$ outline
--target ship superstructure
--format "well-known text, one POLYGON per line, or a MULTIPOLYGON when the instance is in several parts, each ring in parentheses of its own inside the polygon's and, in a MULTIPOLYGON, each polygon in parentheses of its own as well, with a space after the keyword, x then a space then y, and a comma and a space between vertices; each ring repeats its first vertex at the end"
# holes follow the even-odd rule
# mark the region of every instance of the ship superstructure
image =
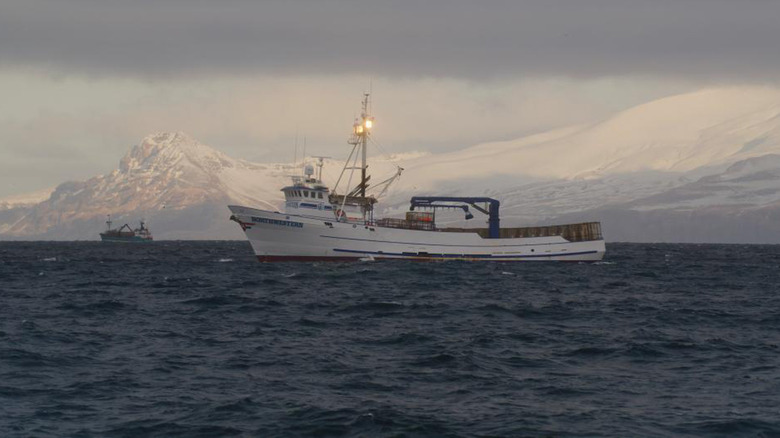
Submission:
POLYGON ((374 218, 375 205, 391 184, 399 178, 403 169, 399 167, 395 175, 371 187, 367 161, 367 147, 375 119, 369 112, 369 95, 365 93, 360 117, 355 121, 349 142, 352 150, 332 191, 322 181, 323 159, 319 157, 317 174, 313 165, 305 165, 303 175, 292 176, 292 185, 282 188, 285 197, 284 212, 230 205, 231 219, 241 225, 259 261, 299 261, 377 259, 498 261, 556 260, 565 261, 597 261, 603 258, 606 249, 599 222, 593 222, 537 227, 500 228, 500 202, 488 197, 454 197, 418 196, 411 199, 409 211, 404 218, 374 218), (437 227, 436 211, 462 209, 466 220, 473 218, 472 210, 488 216, 488 228, 465 228, 437 227), (369 187, 378 193, 375 197, 368 193, 369 187), (338 189, 343 182, 345 189, 339 194, 338 189), (360 181, 352 182, 357 172, 360 181))

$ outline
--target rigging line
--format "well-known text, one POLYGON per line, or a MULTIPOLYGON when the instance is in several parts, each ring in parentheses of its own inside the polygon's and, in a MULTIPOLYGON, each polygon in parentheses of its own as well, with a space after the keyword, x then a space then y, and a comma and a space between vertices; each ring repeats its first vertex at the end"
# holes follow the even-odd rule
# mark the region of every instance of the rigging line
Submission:
MULTIPOLYGON (((369 114, 373 114, 372 107, 373 109, 373 99, 368 100, 368 106, 367 110, 369 114)), ((369 77, 369 95, 373 96, 373 79, 369 77)))
MULTIPOLYGON (((323 176, 323 181, 328 181, 329 183, 324 185, 330 188, 331 186, 330 194, 332 195, 336 195, 337 193, 336 185, 330 184, 337 180, 336 175, 337 177, 338 171, 337 169, 336 173, 333 173, 325 171, 323 172, 324 178, 323 176)), ((342 172, 343 174, 343 169, 342 172)))
POLYGON ((375 140, 371 137, 369 137, 369 140, 379 148, 389 159, 390 163, 394 165, 396 168, 401 169, 401 166, 398 164, 401 160, 391 154, 384 149, 379 142, 375 140))
MULTIPOLYGON (((345 161, 345 165, 340 174, 333 189, 333 190, 334 195, 337 191, 338 186, 343 176, 349 162, 356 150, 357 146, 358 145, 354 145, 353 148, 348 157, 345 161)), ((346 188, 349 189, 349 187, 346 188)))
POLYGON ((375 185, 373 188, 376 189, 384 184, 382 191, 375 197, 380 198, 387 192, 389 188, 395 180, 399 179, 404 168, 398 167, 396 174, 389 178, 375 185))
POLYGON ((348 217, 346 213, 345 211, 344 213, 344 207, 346 202, 349 189, 351 185, 351 181, 354 174, 354 169, 356 165, 357 159, 359 154, 355 154, 354 162, 351 170, 349 179, 347 185, 347 191, 345 191, 345 194, 342 203, 341 210, 345 216, 345 217, 348 222, 348 217))

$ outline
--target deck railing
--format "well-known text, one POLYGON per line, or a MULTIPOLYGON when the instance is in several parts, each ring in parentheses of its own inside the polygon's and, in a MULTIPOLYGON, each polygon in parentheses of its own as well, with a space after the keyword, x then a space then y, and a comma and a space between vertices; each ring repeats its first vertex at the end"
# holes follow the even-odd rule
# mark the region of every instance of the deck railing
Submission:
MULTIPOLYGON (((600 222, 586 222, 582 223, 544 226, 528 227, 501 228, 499 232, 499 238, 526 238, 560 236, 569 241, 574 242, 599 240, 603 239, 600 222)), ((392 218, 378 219, 375 224, 380 227, 430 231, 451 232, 466 232, 477 233, 483 238, 489 238, 489 228, 436 228, 434 222, 414 221, 392 218)))
MULTIPOLYGON (((584 223, 531 227, 500 228, 499 238, 521 238, 540 237, 561 236, 565 239, 573 242, 582 241, 603 240, 600 222, 588 222, 584 223)), ((442 228, 437 231, 450 232, 475 232, 484 238, 489 238, 489 230, 486 228, 442 228)))

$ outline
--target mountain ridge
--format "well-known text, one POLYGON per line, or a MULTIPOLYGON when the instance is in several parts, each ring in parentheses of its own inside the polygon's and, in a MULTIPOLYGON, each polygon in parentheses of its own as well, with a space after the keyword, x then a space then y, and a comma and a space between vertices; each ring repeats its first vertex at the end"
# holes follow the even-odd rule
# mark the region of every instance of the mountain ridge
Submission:
MULTIPOLYGON (((682 230, 687 213, 698 211, 722 225, 711 237, 715 242, 727 232, 739 236, 739 214, 751 217, 779 243, 770 218, 780 202, 780 89, 730 88, 673 96, 634 107, 601 121, 556 129, 509 141, 485 143, 445 154, 406 154, 405 174, 380 205, 380 214, 401 215, 411 194, 486 195, 502 200, 502 223, 511 226, 568 220, 602 220, 609 225, 610 215, 641 223, 640 217, 672 218, 682 230)), ((280 188, 289 183, 289 177, 300 173, 301 163, 254 163, 230 157, 181 132, 160 132, 145 137, 120 159, 118 168, 103 176, 60 184, 43 203, 0 209, 0 238, 96 239, 105 214, 130 222, 144 216, 159 238, 243 238, 239 230, 226 221, 226 204, 241 204, 277 210, 284 204, 280 188)), ((685 234, 676 235, 660 224, 645 227, 661 231, 645 235, 622 223, 612 223, 619 240, 685 239, 685 234)), ((373 157, 370 168, 377 178, 394 172, 395 161, 387 157, 373 157)), ((326 168, 336 167, 336 161, 326 160, 326 168)))
POLYGON ((432 174, 436 178, 454 171, 464 178, 477 178, 500 174, 549 179, 593 178, 622 173, 648 171, 673 172, 687 172, 700 168, 726 164, 751 157, 780 151, 780 90, 759 88, 707 90, 664 98, 634 107, 597 122, 561 128, 513 140, 480 144, 409 164, 408 169, 424 171, 426 177, 432 174), (447 165, 456 165, 445 172, 440 169, 447 165), (680 111, 700 111, 691 115, 680 111), (752 149, 744 149, 750 142, 754 145, 752 149))
MULTIPOLYGON (((118 168, 107 174, 94 177, 84 181, 69 181, 57 186, 48 199, 30 208, 26 218, 0 228, 3 234, 20 236, 31 235, 56 238, 67 238, 65 233, 74 233, 70 237, 76 239, 94 238, 97 221, 110 213, 119 221, 136 221, 138 216, 150 219, 162 216, 181 216, 161 213, 188 209, 202 205, 222 205, 235 200, 253 203, 263 201, 231 192, 219 176, 225 174, 249 174, 266 168, 230 158, 223 153, 206 146, 181 132, 151 134, 130 149, 120 160, 118 168), (74 231, 73 227, 62 227, 63 222, 88 222, 90 230, 74 231)), ((212 226, 200 224, 205 232, 212 226)))

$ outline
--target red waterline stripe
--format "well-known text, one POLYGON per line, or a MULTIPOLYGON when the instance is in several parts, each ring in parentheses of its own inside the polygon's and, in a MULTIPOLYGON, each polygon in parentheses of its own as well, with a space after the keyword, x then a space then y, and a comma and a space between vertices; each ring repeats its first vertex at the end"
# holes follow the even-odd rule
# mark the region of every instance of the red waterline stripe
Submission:
POLYGON ((258 255, 257 257, 260 262, 303 262, 326 261, 338 262, 353 261, 359 260, 360 257, 353 257, 339 256, 335 257, 321 256, 280 256, 268 255, 264 256, 258 255))
MULTIPOLYGON (((515 259, 510 260, 506 259, 465 258, 461 259, 449 258, 417 257, 375 257, 372 259, 376 261, 385 260, 398 260, 418 262, 442 262, 463 261, 480 262, 503 263, 541 263, 545 262, 552 263, 590 263, 597 262, 600 260, 544 260, 540 262, 535 262, 528 259, 523 260, 515 259)), ((257 256, 258 260, 263 263, 270 262, 315 262, 319 261, 330 262, 354 262, 360 260, 360 257, 338 257, 316 256, 257 256)))

